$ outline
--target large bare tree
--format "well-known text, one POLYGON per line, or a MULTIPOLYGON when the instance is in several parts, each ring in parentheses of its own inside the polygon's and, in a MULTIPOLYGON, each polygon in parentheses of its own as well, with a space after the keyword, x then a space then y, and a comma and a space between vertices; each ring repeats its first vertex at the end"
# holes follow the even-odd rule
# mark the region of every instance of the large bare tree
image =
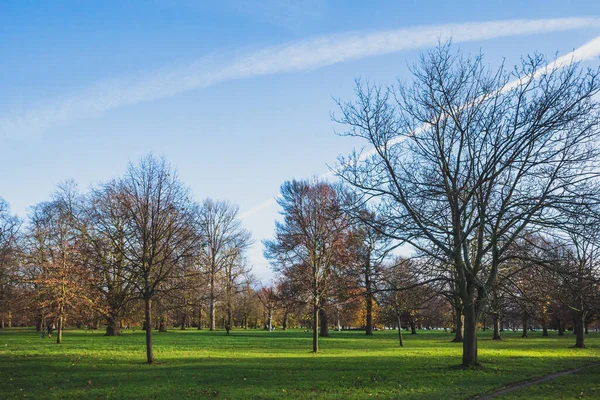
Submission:
POLYGON ((337 256, 344 250, 349 224, 349 219, 344 211, 346 196, 339 186, 316 180, 308 181, 294 181, 285 182, 281 188, 281 196, 277 201, 282 208, 283 222, 276 222, 275 238, 265 242, 265 255, 271 262, 275 270, 285 275, 294 276, 297 284, 311 297, 313 320, 313 352, 318 352, 318 340, 319 312, 331 288, 333 270, 337 256))
POLYGON ((125 233, 125 254, 129 270, 128 274, 138 295, 144 300, 145 308, 146 350, 148 363, 154 363, 152 339, 152 300, 157 294, 170 290, 170 284, 179 280, 181 271, 196 254, 200 243, 194 224, 194 204, 191 199, 189 192, 179 180, 174 170, 163 160, 150 155, 143 158, 136 164, 130 164, 126 173, 120 182, 124 194, 122 201, 126 224, 125 233))
POLYGON ((412 84, 398 83, 395 87, 385 88, 357 84, 355 102, 340 103, 341 115, 336 119, 348 128, 343 135, 361 138, 374 148, 372 152, 356 153, 339 159, 338 175, 368 201, 378 204, 380 215, 385 216, 388 235, 444 262, 451 268, 462 304, 464 316, 463 366, 477 366, 477 323, 510 246, 527 227, 554 223, 555 209, 568 205, 576 198, 587 198, 594 186, 588 183, 597 179, 599 158, 597 144, 600 122, 598 103, 594 97, 600 89, 598 70, 583 70, 575 63, 548 63, 541 55, 526 57, 513 69, 499 68, 493 72, 483 61, 482 56, 466 57, 453 50, 451 44, 443 44, 423 55, 412 71, 412 84))

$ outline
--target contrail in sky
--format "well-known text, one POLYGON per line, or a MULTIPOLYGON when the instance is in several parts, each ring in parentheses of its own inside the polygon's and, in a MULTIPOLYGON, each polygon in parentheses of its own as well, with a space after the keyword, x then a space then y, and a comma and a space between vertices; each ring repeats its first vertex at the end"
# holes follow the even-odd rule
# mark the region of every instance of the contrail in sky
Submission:
MULTIPOLYGON (((587 61, 600 58, 600 35, 574 50, 558 58, 536 71, 535 76, 539 77, 545 72, 554 68, 559 68, 567 65, 572 62, 587 61)), ((275 198, 270 198, 241 214, 239 218, 243 219, 249 217, 261 211, 277 204, 275 198)), ((518 86, 520 84, 519 80, 513 80, 503 87, 502 91, 506 91, 518 86)), ((360 159, 363 160, 376 153, 376 148, 372 148, 360 155, 360 159)), ((326 179, 334 177, 333 171, 329 171, 320 175, 320 178, 326 179)), ((399 142, 402 138, 397 138, 392 140, 387 144, 394 144, 399 142)))
POLYGON ((107 111, 121 107, 176 95, 183 92, 210 86, 227 81, 288 72, 309 70, 363 58, 428 47, 450 38, 456 43, 485 40, 502 37, 519 36, 600 27, 600 18, 557 18, 559 19, 512 20, 426 26, 368 33, 358 32, 331 35, 293 42, 231 57, 224 62, 222 57, 207 56, 188 65, 176 67, 99 82, 84 91, 59 99, 51 100, 23 112, 0 115, 0 138, 39 134, 54 126, 67 125, 75 121, 100 115, 107 111))

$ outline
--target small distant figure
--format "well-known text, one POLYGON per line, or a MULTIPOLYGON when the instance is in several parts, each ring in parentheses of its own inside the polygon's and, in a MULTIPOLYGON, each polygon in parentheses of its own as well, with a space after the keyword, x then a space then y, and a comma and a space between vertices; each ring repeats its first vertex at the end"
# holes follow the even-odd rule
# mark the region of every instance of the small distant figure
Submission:
POLYGON ((229 336, 230 334, 231 327, 230 324, 226 324, 225 327, 226 331, 226 335, 229 336))
POLYGON ((52 337, 52 333, 55 328, 55 326, 53 322, 51 323, 49 323, 47 329, 48 333, 48 337, 50 338, 52 337))

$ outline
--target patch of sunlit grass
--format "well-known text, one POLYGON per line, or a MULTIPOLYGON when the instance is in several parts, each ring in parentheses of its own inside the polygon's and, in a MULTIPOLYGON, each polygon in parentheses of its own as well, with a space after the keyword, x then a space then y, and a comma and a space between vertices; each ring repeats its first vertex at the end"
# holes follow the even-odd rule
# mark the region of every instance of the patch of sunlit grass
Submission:
MULTIPOLYGON (((454 367, 460 363, 461 344, 451 343, 451 334, 438 331, 421 331, 416 335, 405 335, 405 348, 398 347, 397 331, 381 331, 368 338, 361 331, 331 332, 331 337, 320 340, 321 353, 311 354, 311 334, 299 330, 267 332, 259 330, 234 330, 231 336, 225 336, 223 331, 174 330, 153 335, 157 365, 144 365, 145 352, 143 331, 125 331, 121 337, 106 337, 97 331, 65 331, 64 344, 58 345, 31 330, 9 329, 0 332, 0 393, 7 398, 189 398, 207 397, 238 398, 400 398, 438 398, 461 399, 492 391, 507 384, 586 364, 600 359, 600 335, 586 335, 587 349, 569 348, 574 342, 572 334, 560 338, 554 333, 546 339, 535 333, 526 339, 520 339, 518 333, 506 332, 504 342, 491 341, 489 332, 480 332, 480 359, 486 368, 466 371, 454 367)), ((592 375, 583 375, 581 384, 593 388, 592 375)))

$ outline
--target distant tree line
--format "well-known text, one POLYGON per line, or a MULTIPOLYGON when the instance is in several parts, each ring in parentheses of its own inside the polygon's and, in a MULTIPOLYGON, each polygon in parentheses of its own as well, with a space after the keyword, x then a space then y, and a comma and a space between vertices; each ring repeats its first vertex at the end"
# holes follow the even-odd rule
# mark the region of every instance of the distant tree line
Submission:
POLYGON ((227 202, 208 199, 200 203, 194 201, 187 189, 164 159, 148 156, 129 166, 123 177, 98 185, 85 194, 79 193, 74 182, 60 184, 49 200, 31 207, 28 220, 24 223, 10 213, 5 202, 0 202, 1 243, 0 274, 2 278, 0 318, 2 327, 13 324, 34 324, 42 331, 47 324, 56 324, 58 344, 62 341, 63 328, 67 324, 97 328, 99 324, 106 324, 106 335, 117 336, 124 327, 140 325, 146 332, 147 362, 153 363, 152 330, 163 331, 174 324, 183 329, 192 325, 216 330, 219 314, 226 324, 232 324, 233 310, 246 313, 246 320, 257 312, 258 302, 246 301, 253 281, 246 263, 245 252, 251 242, 250 234, 242 228, 237 217, 237 207, 227 202))

